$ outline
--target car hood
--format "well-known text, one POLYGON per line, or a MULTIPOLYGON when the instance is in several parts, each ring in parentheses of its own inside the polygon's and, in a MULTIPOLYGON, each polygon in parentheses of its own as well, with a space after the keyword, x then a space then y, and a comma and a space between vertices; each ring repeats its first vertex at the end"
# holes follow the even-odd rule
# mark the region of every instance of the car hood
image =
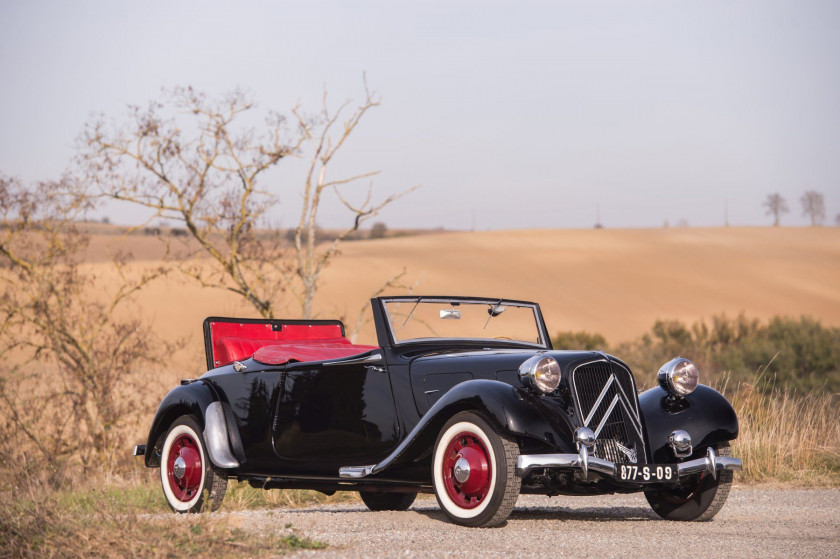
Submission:
POLYGON ((590 351, 551 351, 531 349, 514 349, 492 348, 478 350, 474 349, 439 349, 421 353, 413 358, 410 365, 410 374, 412 389, 418 412, 422 415, 442 396, 450 389, 461 382, 477 379, 495 380, 518 387, 522 387, 518 371, 521 364, 531 357, 539 353, 549 355, 557 360, 565 377, 578 364, 602 357, 601 353, 590 351))

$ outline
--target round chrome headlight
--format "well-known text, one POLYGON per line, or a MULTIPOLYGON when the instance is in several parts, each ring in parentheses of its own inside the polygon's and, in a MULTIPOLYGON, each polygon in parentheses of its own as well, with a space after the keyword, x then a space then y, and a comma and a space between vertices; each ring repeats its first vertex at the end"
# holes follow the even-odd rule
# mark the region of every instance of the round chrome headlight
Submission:
POLYGON ((676 396, 685 396, 693 392, 699 384, 699 372, 695 364, 688 359, 677 357, 662 366, 658 373, 658 380, 663 389, 676 396))
POLYGON ((544 393, 549 393, 554 391, 559 385, 561 378, 561 368, 555 359, 549 356, 538 354, 525 361, 519 368, 519 376, 523 383, 544 393))

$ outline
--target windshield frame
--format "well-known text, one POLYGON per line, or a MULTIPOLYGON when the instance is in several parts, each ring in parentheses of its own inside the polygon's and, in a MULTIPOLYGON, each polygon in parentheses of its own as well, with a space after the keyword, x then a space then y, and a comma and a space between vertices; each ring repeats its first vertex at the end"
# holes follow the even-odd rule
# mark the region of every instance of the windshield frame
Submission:
POLYGON ((386 297, 378 297, 384 317, 384 321, 391 344, 395 347, 416 344, 424 344, 450 342, 502 345, 507 346, 523 346, 541 349, 552 349, 542 313, 538 304, 532 302, 501 298, 470 297, 464 296, 390 296, 386 297), (421 338, 415 338, 399 341, 393 326, 393 321, 388 309, 388 303, 437 303, 448 304, 457 303, 475 305, 498 305, 519 307, 532 309, 540 341, 537 343, 520 340, 501 340, 493 338, 437 337, 421 338))

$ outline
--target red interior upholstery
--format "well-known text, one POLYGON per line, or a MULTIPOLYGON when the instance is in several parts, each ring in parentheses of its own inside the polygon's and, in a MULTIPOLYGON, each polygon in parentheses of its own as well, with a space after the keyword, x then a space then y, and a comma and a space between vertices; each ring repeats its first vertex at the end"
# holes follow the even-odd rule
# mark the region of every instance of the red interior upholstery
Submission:
POLYGON ((374 346, 353 345, 347 338, 342 336, 341 324, 283 324, 282 330, 276 331, 268 323, 243 323, 218 321, 210 324, 214 366, 217 367, 252 357, 259 362, 266 364, 280 364, 292 361, 315 361, 339 358, 366 352, 377 348, 374 346))

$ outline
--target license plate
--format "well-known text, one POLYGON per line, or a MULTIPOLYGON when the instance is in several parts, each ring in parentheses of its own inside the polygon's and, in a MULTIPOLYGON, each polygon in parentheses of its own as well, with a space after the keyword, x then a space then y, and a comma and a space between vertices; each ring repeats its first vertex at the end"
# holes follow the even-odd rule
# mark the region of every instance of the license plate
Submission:
POLYGON ((638 483, 648 483, 673 482, 677 480, 678 476, 678 468, 676 465, 654 464, 618 464, 616 467, 616 476, 619 480, 638 483))

